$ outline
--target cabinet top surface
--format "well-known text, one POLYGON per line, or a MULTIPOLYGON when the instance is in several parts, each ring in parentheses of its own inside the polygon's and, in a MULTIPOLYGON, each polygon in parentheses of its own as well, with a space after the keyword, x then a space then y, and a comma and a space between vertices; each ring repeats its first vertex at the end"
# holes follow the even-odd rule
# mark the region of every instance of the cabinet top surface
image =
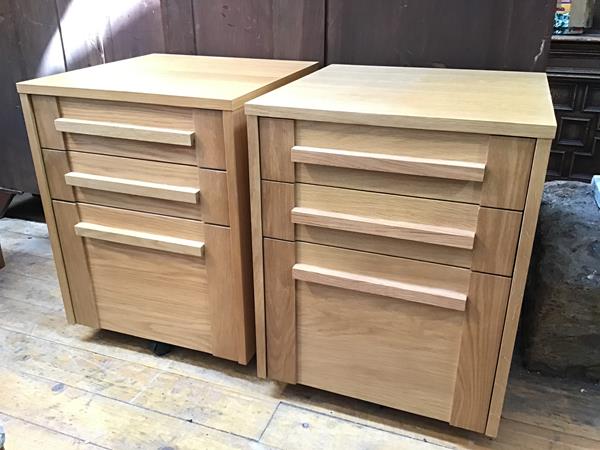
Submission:
POLYGON ((548 84, 545 73, 508 72, 474 70, 338 65, 331 65, 246 103, 246 114, 260 116, 398 127, 519 136, 538 138, 554 138, 556 123, 548 84))
POLYGON ((81 69, 17 83, 17 89, 19 93, 102 99, 190 107, 231 110, 241 107, 246 101, 284 84, 316 69, 319 63, 313 62, 181 55, 161 54, 153 54, 81 69))

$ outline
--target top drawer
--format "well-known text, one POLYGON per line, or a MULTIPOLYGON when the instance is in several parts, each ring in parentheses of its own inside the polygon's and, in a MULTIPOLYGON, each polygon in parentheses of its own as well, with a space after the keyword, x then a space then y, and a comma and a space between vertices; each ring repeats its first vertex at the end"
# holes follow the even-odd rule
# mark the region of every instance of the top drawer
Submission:
POLYGON ((533 139, 461 133, 415 130, 331 123, 260 118, 261 177, 266 180, 315 184, 402 195, 456 201, 503 209, 523 210, 535 143, 533 139))
POLYGON ((216 169, 225 169, 223 120, 221 111, 191 109, 141 104, 71 98, 42 96, 32 96, 33 103, 42 147, 61 150, 70 150, 184 164, 216 169))

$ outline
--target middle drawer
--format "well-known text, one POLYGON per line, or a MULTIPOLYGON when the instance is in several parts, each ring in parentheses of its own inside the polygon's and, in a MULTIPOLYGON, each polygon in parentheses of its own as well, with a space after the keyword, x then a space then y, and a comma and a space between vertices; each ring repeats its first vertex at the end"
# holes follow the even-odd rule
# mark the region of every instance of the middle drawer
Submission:
POLYGON ((294 184, 268 181, 262 181, 263 236, 291 241, 300 241, 445 264, 498 275, 511 276, 521 220, 521 212, 482 207, 475 205, 394 195, 299 183, 294 184))
POLYGON ((43 156, 51 195, 53 199, 88 203, 199 220, 220 225, 229 225, 228 197, 226 172, 183 165, 78 152, 43 149, 43 156))

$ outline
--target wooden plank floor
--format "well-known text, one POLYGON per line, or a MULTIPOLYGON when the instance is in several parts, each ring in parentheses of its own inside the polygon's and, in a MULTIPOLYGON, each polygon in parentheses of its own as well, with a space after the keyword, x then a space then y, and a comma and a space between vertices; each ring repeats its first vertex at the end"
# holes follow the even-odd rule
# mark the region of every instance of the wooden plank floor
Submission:
POLYGON ((444 424, 387 408, 305 387, 284 385, 254 378, 254 365, 246 367, 188 350, 177 349, 165 357, 155 357, 144 340, 111 332, 91 330, 81 326, 66 326, 45 225, 3 218, 0 222, 0 238, 7 265, 0 273, 0 420, 7 432, 6 450, 59 449, 201 449, 205 448, 356 449, 600 449, 600 386, 552 379, 513 368, 500 436, 495 440, 452 428, 444 424))

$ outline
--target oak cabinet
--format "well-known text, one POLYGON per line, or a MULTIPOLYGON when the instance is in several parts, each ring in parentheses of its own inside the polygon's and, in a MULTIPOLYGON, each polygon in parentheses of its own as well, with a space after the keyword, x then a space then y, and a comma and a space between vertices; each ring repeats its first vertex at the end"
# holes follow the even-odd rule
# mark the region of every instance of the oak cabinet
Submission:
POLYGON ((547 81, 543 74, 333 65, 246 103, 249 139, 258 375, 290 383, 304 384, 442 420, 453 425, 495 436, 498 427, 551 141, 556 127, 547 81))
POLYGON ((247 171, 247 134, 243 102, 315 70, 315 62, 261 60, 156 54, 19 83, 22 104, 68 321, 191 348, 246 364, 254 354, 254 336, 247 171))

